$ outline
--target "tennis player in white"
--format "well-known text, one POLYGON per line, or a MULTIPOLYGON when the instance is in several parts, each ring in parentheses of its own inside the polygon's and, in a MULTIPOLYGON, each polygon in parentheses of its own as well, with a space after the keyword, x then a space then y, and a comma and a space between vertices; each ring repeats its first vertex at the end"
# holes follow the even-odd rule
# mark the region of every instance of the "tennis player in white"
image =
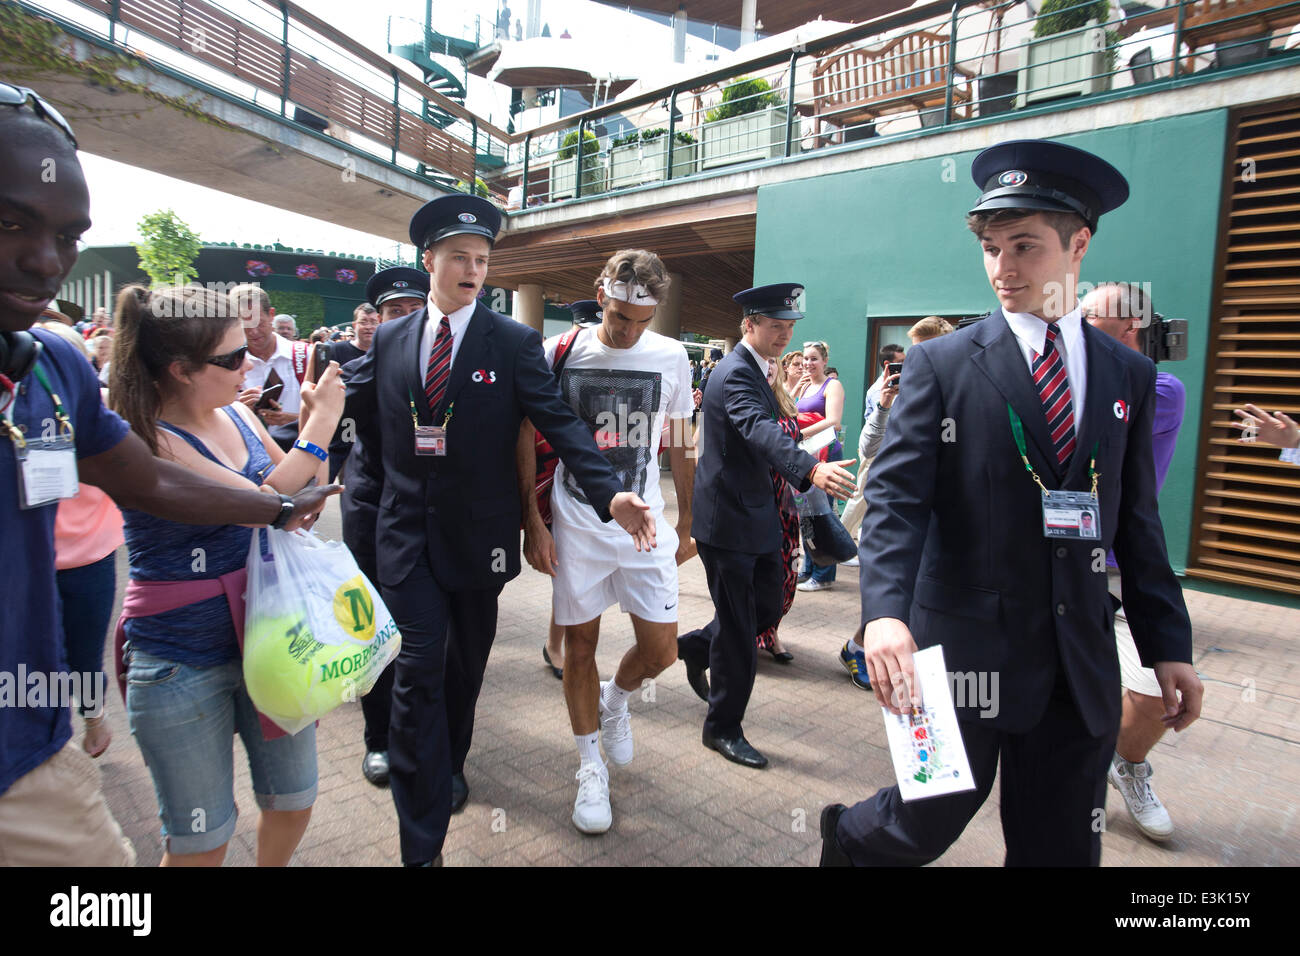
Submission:
MULTIPOLYGON (((562 463, 557 467, 551 496, 553 525, 549 535, 537 514, 529 514, 527 550, 534 568, 552 564, 554 620, 566 629, 563 686, 580 761, 573 823, 583 833, 604 833, 612 824, 607 765, 601 756, 601 739, 610 764, 623 767, 633 759, 633 747, 628 700, 650 679, 677 661, 678 565, 696 553, 689 533, 695 460, 691 440, 692 389, 688 357, 680 342, 648 330, 657 306, 665 297, 670 280, 660 258, 644 250, 621 250, 609 260, 595 285, 603 317, 600 325, 581 330, 571 347, 559 378, 562 396, 585 422, 627 489, 638 493, 649 505, 661 533, 657 548, 638 552, 618 525, 601 523, 562 463), (601 614, 615 603, 631 616, 635 638, 612 680, 601 683, 595 661, 601 614), (676 537, 664 522, 658 463, 661 447, 668 447, 678 507, 676 537)), ((559 340, 558 336, 546 341, 546 358, 552 364, 559 340)))

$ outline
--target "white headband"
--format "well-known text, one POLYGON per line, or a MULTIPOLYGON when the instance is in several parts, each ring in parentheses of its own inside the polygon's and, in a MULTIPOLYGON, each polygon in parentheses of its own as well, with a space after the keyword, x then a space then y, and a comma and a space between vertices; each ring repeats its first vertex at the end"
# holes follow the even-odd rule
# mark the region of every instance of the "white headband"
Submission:
POLYGON ((606 295, 612 298, 640 306, 658 306, 658 301, 642 284, 636 284, 629 287, 628 283, 621 281, 612 281, 608 276, 603 279, 603 289, 606 295))

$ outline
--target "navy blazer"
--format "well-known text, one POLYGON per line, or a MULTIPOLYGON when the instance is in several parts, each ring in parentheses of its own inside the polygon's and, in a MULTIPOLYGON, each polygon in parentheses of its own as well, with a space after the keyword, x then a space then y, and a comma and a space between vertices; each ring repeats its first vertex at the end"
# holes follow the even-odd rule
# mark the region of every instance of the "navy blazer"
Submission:
POLYGON ((692 537, 713 547, 751 554, 778 552, 781 547, 781 528, 769 469, 775 469, 789 483, 803 492, 812 484, 807 476, 818 460, 798 447, 776 422, 780 413, 771 387, 747 348, 739 344, 715 366, 704 390, 699 438, 700 454, 694 480, 692 537))
POLYGON ((516 449, 520 422, 526 415, 549 439, 591 502, 600 502, 599 518, 609 520, 608 503, 623 487, 585 426, 562 399, 555 378, 544 359, 540 334, 479 304, 465 330, 451 370, 444 407, 452 407, 445 457, 415 455, 411 402, 421 425, 442 424, 442 408, 435 423, 425 398, 420 344, 427 311, 423 309, 379 326, 369 352, 351 369, 344 418, 352 418, 361 452, 349 465, 357 479, 379 489, 376 534, 378 582, 389 587, 402 583, 422 552, 427 552, 434 577, 446 591, 501 587, 520 572, 521 505, 516 473, 516 449))
MULTIPOLYGON (((1111 600, 1108 596, 1105 551, 1113 547, 1122 572, 1125 613, 1143 663, 1191 660, 1191 631, 1181 589, 1170 566, 1157 505, 1151 434, 1155 405, 1155 366, 1149 359, 1082 323, 1087 363, 1086 409, 1075 411, 1078 443, 1065 473, 1058 469, 1041 403, 1014 333, 999 310, 973 326, 909 349, 884 443, 870 470, 865 493, 869 506, 861 535, 860 556, 863 621, 889 616, 908 622, 919 649, 942 643, 948 671, 980 675, 990 689, 997 672, 997 715, 984 717, 991 726, 1022 733, 1037 723, 1048 702, 1060 663, 1089 732, 1097 736, 1118 726, 1121 699, 1111 600), (1046 539, 1042 529, 1041 493, 1024 468, 1011 431, 1008 402, 1024 422, 1028 458, 1048 489, 1088 490, 1090 454, 1096 446, 1102 533, 1099 541, 1046 539)), ((980 710, 970 699, 958 715, 971 720, 980 710)))

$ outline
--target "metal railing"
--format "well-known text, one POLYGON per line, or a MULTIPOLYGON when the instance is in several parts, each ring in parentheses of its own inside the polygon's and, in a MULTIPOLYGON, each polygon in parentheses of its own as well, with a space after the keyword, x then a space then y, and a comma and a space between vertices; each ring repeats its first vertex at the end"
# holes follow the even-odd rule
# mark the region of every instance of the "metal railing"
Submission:
POLYGON ((106 40, 113 47, 145 55, 148 59, 222 95, 273 112, 305 129, 330 137, 352 149, 442 184, 475 183, 479 155, 503 155, 511 136, 428 86, 399 66, 288 0, 99 0, 17 0, 28 13, 53 18, 61 26, 106 40), (431 123, 422 116, 425 102, 453 119, 446 125, 431 123))
POLYGON ((740 164, 783 160, 860 141, 916 133, 1042 107, 1056 109, 1108 95, 1135 94, 1294 51, 1280 49, 1272 33, 1300 25, 1300 0, 1187 0, 1108 21, 1106 0, 1087 0, 1033 17, 1019 0, 949 0, 890 14, 791 49, 776 52, 606 104, 516 136, 524 145, 496 181, 512 188, 512 209, 577 199, 647 184, 718 173, 740 164), (603 133, 602 121, 616 114, 631 120, 649 139, 603 133))
POLYGON ((1274 33, 1300 25, 1300 0, 1182 0, 1106 22, 1106 0, 1083 0, 1071 7, 1030 17, 1018 0, 944 0, 880 17, 794 48, 779 50, 662 86, 518 134, 503 131, 288 0, 17 0, 24 9, 59 15, 63 22, 139 52, 197 81, 421 176, 468 190, 481 177, 493 198, 514 210, 693 176, 715 175, 742 164, 781 161, 851 144, 978 121, 1029 109, 1054 109, 1100 97, 1137 93, 1199 79, 1210 71, 1249 67, 1250 61, 1293 54, 1276 48, 1274 33), (612 135, 603 124, 617 114, 637 126, 635 137, 612 135), (451 121, 437 124, 423 117, 435 112, 451 121), (82 13, 74 22, 63 16, 69 8, 82 13), (496 159, 483 169, 480 156, 496 159))

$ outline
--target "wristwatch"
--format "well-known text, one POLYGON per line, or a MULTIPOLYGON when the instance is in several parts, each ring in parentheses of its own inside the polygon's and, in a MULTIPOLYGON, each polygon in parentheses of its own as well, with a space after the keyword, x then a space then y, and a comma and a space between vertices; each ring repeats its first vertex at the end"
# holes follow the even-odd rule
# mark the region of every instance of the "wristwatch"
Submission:
POLYGON ((292 498, 279 492, 278 496, 280 500, 280 512, 274 521, 270 523, 269 527, 276 530, 283 529, 288 522, 294 510, 294 506, 292 498))

